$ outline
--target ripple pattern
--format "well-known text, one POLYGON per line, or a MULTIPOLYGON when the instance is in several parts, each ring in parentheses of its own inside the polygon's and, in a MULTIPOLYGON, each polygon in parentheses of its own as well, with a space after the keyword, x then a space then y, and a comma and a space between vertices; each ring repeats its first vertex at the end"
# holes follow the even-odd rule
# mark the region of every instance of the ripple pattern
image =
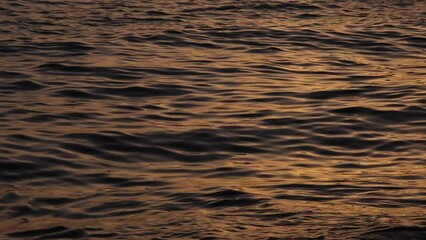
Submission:
POLYGON ((424 239, 426 235, 426 33, 426 3, 421 0, 344 1, 306 0, 295 1, 285 0, 218 0, 161 0, 157 1, 69 0, 3 0, 0 6, 0 239, 50 239, 270 239, 351 239, 374 240, 424 239))

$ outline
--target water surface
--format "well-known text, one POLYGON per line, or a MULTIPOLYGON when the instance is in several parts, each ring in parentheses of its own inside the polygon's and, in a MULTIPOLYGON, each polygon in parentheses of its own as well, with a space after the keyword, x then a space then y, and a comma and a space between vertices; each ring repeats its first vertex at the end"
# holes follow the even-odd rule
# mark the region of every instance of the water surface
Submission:
POLYGON ((312 239, 423 239, 426 235, 426 2, 421 0, 342 1, 310 0, 297 1, 225 0, 168 0, 152 1, 130 0, 66 0, 3 0, 0 5, 0 233, 3 239, 312 239))

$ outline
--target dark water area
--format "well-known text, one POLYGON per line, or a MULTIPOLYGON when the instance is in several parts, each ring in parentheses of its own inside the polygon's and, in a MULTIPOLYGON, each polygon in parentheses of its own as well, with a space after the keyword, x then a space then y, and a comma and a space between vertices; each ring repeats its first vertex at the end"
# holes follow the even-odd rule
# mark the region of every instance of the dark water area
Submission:
POLYGON ((299 1, 223 0, 167 0, 153 1, 131 0, 2 0, 0 4, 0 239, 157 239, 288 239, 426 240, 426 0, 303 0, 299 1))

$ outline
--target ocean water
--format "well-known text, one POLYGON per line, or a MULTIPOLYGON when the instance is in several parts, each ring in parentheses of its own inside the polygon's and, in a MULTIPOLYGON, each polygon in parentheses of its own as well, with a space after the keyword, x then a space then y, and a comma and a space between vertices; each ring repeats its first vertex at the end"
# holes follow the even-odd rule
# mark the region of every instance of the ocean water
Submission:
POLYGON ((154 1, 132 0, 1 0, 0 5, 0 239, 157 239, 288 239, 309 239, 420 240, 426 238, 426 0, 302 0, 298 1, 226 0, 164 0, 154 1))

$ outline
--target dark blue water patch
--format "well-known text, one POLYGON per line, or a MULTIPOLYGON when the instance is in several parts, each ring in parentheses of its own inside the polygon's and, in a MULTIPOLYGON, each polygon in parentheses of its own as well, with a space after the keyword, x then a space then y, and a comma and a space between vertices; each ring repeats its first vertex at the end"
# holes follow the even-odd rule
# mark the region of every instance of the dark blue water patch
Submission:
POLYGON ((123 38, 123 39, 129 42, 135 42, 135 43, 148 41, 154 41, 161 40, 159 41, 165 40, 169 40, 173 42, 174 41, 179 39, 180 38, 170 37, 166 35, 154 36, 143 37, 141 36, 132 35, 128 35, 124 37, 123 38))
POLYGON ((420 150, 422 147, 426 142, 421 140, 415 140, 405 141, 399 140, 401 141, 388 141, 376 147, 375 150, 380 151, 388 151, 401 152, 408 151, 406 150, 413 146, 417 146, 420 150))
POLYGON ((158 11, 150 10, 146 12, 146 14, 156 16, 160 16, 169 15, 168 13, 163 11, 158 11))
POLYGON ((359 237, 360 240, 388 240, 386 239, 401 240, 409 239, 416 240, 420 240, 424 239, 424 236, 426 236, 426 228, 422 227, 415 227, 402 226, 398 227, 392 227, 387 229, 381 230, 377 230, 362 234, 359 237))
MULTIPOLYGON (((15 108, 4 112, 2 115, 7 116, 24 115, 39 114, 43 113, 42 111, 38 111, 29 109, 21 108, 15 108)), ((22 107, 24 107, 23 105, 22 107)))
POLYGON ((127 200, 129 201, 122 201, 108 202, 104 202, 100 205, 95 206, 85 209, 85 211, 90 213, 107 212, 115 211, 125 209, 133 209, 143 207, 147 205, 142 202, 138 201, 127 200))
POLYGON ((251 49, 246 52, 250 53, 265 54, 269 54, 283 51, 283 50, 277 47, 269 47, 265 48, 261 48, 251 49))
POLYGON ((142 116, 144 119, 155 120, 162 121, 177 122, 186 121, 186 117, 172 117, 159 114, 145 114, 142 116))
POLYGON ((323 17, 323 16, 319 14, 315 14, 305 13, 306 14, 301 14, 296 16, 297 18, 304 19, 315 19, 323 17))
POLYGON ((253 9, 262 10, 307 10, 311 11, 315 10, 316 11, 321 10, 321 7, 318 7, 318 6, 305 3, 287 2, 285 3, 264 3, 258 4, 253 6, 253 9))
MULTIPOLYGON (((83 50, 83 46, 80 46, 81 50, 75 49, 73 51, 72 46, 68 46, 69 50, 66 46, 58 46, 54 47, 54 45, 43 45, 39 46, 35 43, 26 44, 28 43, 20 44, 12 43, 8 42, 4 42, 0 49, 0 53, 6 55, 15 56, 19 56, 23 54, 27 54, 33 56, 51 57, 78 56, 85 55, 87 50, 83 50)), ((33 30, 34 34, 39 33, 46 33, 46 31, 40 30, 33 30)), ((47 34, 57 34, 53 31, 47 31, 47 34)), ((25 41, 27 40, 22 40, 25 41)), ((76 47, 78 46, 73 46, 76 47)))
POLYGON ((32 202, 32 204, 40 206, 46 205, 51 206, 59 206, 69 204, 77 201, 80 199, 76 199, 61 197, 62 198, 48 197, 43 197, 41 198, 35 198, 32 202))
POLYGON ((357 115, 388 122, 407 122, 419 120, 426 118, 426 109, 419 107, 415 106, 411 106, 404 109, 399 110, 380 110, 371 108, 363 107, 349 107, 332 110, 330 111, 333 113, 348 115, 357 115))
POLYGON ((310 191, 314 192, 316 191, 324 193, 322 194, 337 195, 347 195, 361 193, 366 192, 383 191, 402 190, 402 187, 394 186, 381 185, 361 186, 342 184, 337 183, 335 184, 302 184, 296 183, 298 184, 281 184, 269 186, 267 185, 259 187, 261 188, 280 189, 287 190, 291 190, 310 191))
MULTIPOLYGON (((120 142, 120 138, 115 135, 111 134, 90 133, 73 133, 71 134, 67 134, 62 136, 63 138, 76 140, 81 139, 89 141, 97 144, 101 144, 107 142, 112 143, 116 143, 120 142)), ((135 136, 129 135, 123 135, 124 139, 128 139, 130 141, 138 140, 139 139, 135 136)))
POLYGON ((303 97, 311 99, 331 99, 335 98, 348 97, 361 96, 368 91, 360 89, 338 89, 336 90, 330 90, 324 91, 310 92, 303 95, 303 97))
POLYGON ((32 217, 38 217, 50 215, 55 211, 47 208, 30 206, 32 205, 29 204, 25 205, 18 205, 18 204, 9 208, 7 211, 9 218, 13 218, 32 217))
POLYGON ((408 45, 420 48, 424 50, 426 47, 426 38, 424 37, 408 37, 400 39, 402 40, 408 43, 406 44, 408 45))
POLYGON ((95 238, 106 239, 110 238, 119 237, 120 235, 120 234, 113 232, 111 233, 94 233, 89 235, 88 238, 95 238))
POLYGON ((152 43, 157 44, 163 46, 169 46, 174 48, 179 47, 186 48, 190 48, 213 49, 218 49, 223 48, 219 45, 211 42, 205 41, 197 41, 164 35, 159 35, 161 36, 138 37, 134 36, 130 36, 123 38, 127 41, 135 43, 152 43))
POLYGON ((356 137, 340 137, 334 136, 330 137, 326 136, 314 136, 313 138, 312 136, 312 141, 317 142, 323 146, 332 146, 346 149, 357 150, 368 149, 375 146, 379 144, 382 144, 388 141, 380 140, 375 140, 363 139, 356 137))
POLYGON ((61 239, 59 238, 68 239, 80 239, 84 238, 88 235, 87 231, 86 231, 82 229, 73 229, 64 232, 53 234, 41 237, 38 239, 61 239))
MULTIPOLYGON (((285 38, 292 34, 291 33, 283 30, 267 29, 256 29, 252 30, 236 29, 232 30, 226 29, 211 29, 204 34, 209 35, 213 37, 219 37, 218 41, 223 41, 227 38, 232 39, 241 39, 247 42, 247 39, 251 39, 260 38, 265 39, 269 38, 274 39, 285 38)), ((250 41, 248 45, 258 45, 260 42, 250 41)), ((235 43, 244 43, 242 42, 233 42, 235 43)))
POLYGON ((242 191, 231 189, 222 189, 224 190, 220 190, 205 194, 205 196, 216 197, 225 198, 234 197, 238 197, 248 195, 248 193, 242 191))
POLYGON ((4 194, 3 195, 0 199, 0 203, 4 204, 15 203, 19 202, 22 198, 21 196, 13 192, 8 192, 4 194))
POLYGON ((151 74, 159 75, 172 76, 196 76, 200 77, 201 76, 207 76, 212 74, 204 72, 199 71, 195 71, 186 69, 176 68, 172 68, 168 67, 170 68, 141 68, 140 71, 151 74))
POLYGON ((231 199, 222 199, 209 202, 205 207, 210 208, 217 208, 236 207, 245 207, 253 205, 261 204, 262 202, 263 201, 259 199, 247 198, 235 198, 231 199))
MULTIPOLYGON (((57 181, 61 181, 65 179, 66 179, 66 177, 70 175, 68 171, 60 170, 54 169, 56 170, 44 170, 39 168, 41 167, 39 167, 32 171, 22 171, 20 170, 12 172, 1 172, 0 175, 0 179, 4 182, 19 182, 23 183, 26 182, 30 182, 29 185, 32 185, 37 186, 38 184, 38 180, 54 179, 57 178, 57 181)), ((46 184, 41 184, 44 185, 46 184)))
POLYGON ((31 75, 17 72, 5 71, 0 71, 0 79, 26 79, 31 77, 31 75))
POLYGON ((334 197, 325 197, 306 195, 298 195, 284 194, 280 194, 275 196, 273 196, 277 199, 289 200, 300 201, 304 201, 323 202, 327 202, 339 199, 340 198, 334 197))
POLYGON ((270 35, 271 38, 275 38, 279 36, 293 43, 304 42, 308 42, 314 44, 315 46, 322 47, 328 46, 331 47, 341 47, 356 50, 362 51, 364 53, 379 52, 383 54, 387 52, 397 51, 398 52, 403 53, 406 51, 395 44, 390 43, 382 42, 376 39, 369 39, 364 37, 360 37, 355 35, 349 35, 344 38, 338 38, 320 32, 314 31, 300 31, 298 32, 290 32, 285 35, 281 33, 276 36, 270 35))
POLYGON ((382 164, 370 164, 366 165, 351 163, 346 163, 342 164, 337 164, 332 167, 334 168, 351 169, 361 169, 378 168, 389 167, 397 165, 396 163, 382 164))
POLYGON ((71 75, 92 76, 103 77, 118 80, 132 80, 139 79, 143 77, 143 73, 142 73, 136 69, 130 69, 103 67, 90 67, 74 65, 70 65, 58 63, 46 63, 48 64, 43 64, 37 67, 37 70, 42 73, 50 74, 71 75))
POLYGON ((38 138, 33 136, 30 136, 22 134, 13 134, 8 136, 8 138, 13 142, 17 141, 20 142, 33 142, 42 141, 42 138, 38 138))
POLYGON ((133 160, 131 159, 126 159, 125 157, 118 154, 114 154, 110 152, 106 152, 91 146, 87 146, 82 144, 74 143, 69 143, 63 142, 60 147, 66 150, 72 151, 76 153, 87 154, 87 155, 96 157, 102 159, 113 161, 119 161, 128 162, 133 160))
POLYGON ((118 22, 122 24, 125 23, 149 22, 171 22, 169 21, 177 22, 181 22, 182 20, 174 18, 166 17, 145 17, 141 18, 131 17, 127 17, 129 18, 117 19, 114 21, 118 22))
MULTIPOLYGON (((47 30, 39 29, 34 29, 30 31, 34 33, 34 34, 49 35, 61 35, 65 33, 62 31, 47 30)), ((84 54, 80 52, 80 53, 69 54, 68 52, 67 56, 73 56, 84 55, 84 54)))
POLYGON ((262 120, 263 124, 273 126, 284 126, 305 125, 309 124, 327 122, 336 119, 330 116, 321 116, 319 117, 314 117, 310 118, 302 119, 295 117, 278 117, 266 118, 262 120))
POLYGON ((243 8, 237 5, 222 5, 224 6, 212 7, 201 7, 186 9, 182 12, 190 13, 197 12, 214 12, 221 11, 219 12, 226 11, 237 11, 243 8))
POLYGON ((6 174, 11 173, 23 174, 27 172, 32 172, 35 170, 41 170, 42 166, 39 165, 35 163, 30 162, 18 161, 14 161, 11 159, 7 159, 9 160, 2 160, 0 163, 0 176, 2 176, 6 174))
POLYGON ((67 118, 72 119, 76 119, 87 120, 94 119, 103 115, 103 114, 91 112, 87 113, 89 112, 81 113, 83 112, 65 112, 67 113, 62 113, 61 115, 67 118))
POLYGON ((83 99, 104 99, 107 97, 100 95, 102 94, 97 94, 82 90, 74 89, 61 89, 63 90, 58 90, 52 93, 51 96, 60 97, 70 98, 83 99))
MULTIPOLYGON (((329 136, 346 136, 350 135, 352 131, 347 127, 340 125, 333 126, 323 125, 319 125, 317 126, 313 126, 312 128, 312 132, 318 134, 329 136)), ((360 136, 358 137, 362 138, 364 137, 360 136)), ((368 139, 368 137, 365 138, 368 139)))
POLYGON ((267 201, 267 199, 260 198, 252 194, 245 192, 232 189, 215 188, 213 189, 204 189, 209 192, 202 195, 198 193, 198 197, 203 200, 199 202, 203 207, 210 208, 216 208, 239 207, 244 207, 261 204, 267 201))
POLYGON ((68 230, 68 228, 63 226, 54 226, 56 227, 52 227, 43 229, 37 229, 24 231, 18 232, 8 233, 7 236, 17 238, 27 238, 32 237, 30 238, 41 236, 50 234, 54 233, 63 232, 67 230, 68 230))
POLYGON ((151 87, 133 86, 121 88, 95 88, 94 91, 96 93, 107 95, 127 97, 147 97, 164 96, 168 96, 185 95, 190 93, 191 91, 188 89, 178 85, 169 85, 167 86, 161 85, 157 87, 153 86, 151 87))
POLYGON ((34 116, 21 119, 23 121, 35 123, 51 122, 54 121, 67 120, 72 119, 63 115, 51 114, 40 114, 34 116))
POLYGON ((21 81, 17 81, 11 82, 0 87, 0 91, 7 90, 8 90, 15 93, 17 92, 24 91, 35 91, 40 90, 47 87, 46 85, 39 83, 35 81, 29 80, 19 80, 21 81))
POLYGON ((127 181, 118 183, 118 184, 115 185, 118 187, 127 187, 125 188, 134 187, 142 187, 140 186, 146 187, 150 187, 148 186, 155 187, 156 187, 168 185, 171 183, 164 181, 145 180, 129 180, 127 181))
POLYGON ((255 170, 247 170, 243 169, 227 170, 226 171, 223 169, 214 169, 209 173, 204 176, 207 178, 215 178, 219 179, 224 178, 236 178, 234 179, 246 178, 260 175, 260 172, 255 170))
POLYGON ((96 156, 103 159, 107 159, 115 161, 124 161, 128 162, 137 161, 148 161, 151 159, 164 159, 188 162, 207 161, 212 161, 216 159, 222 159, 227 155, 216 153, 209 153, 203 154, 195 153, 187 154, 175 151, 163 144, 159 146, 151 145, 148 140, 149 136, 146 138, 141 138, 135 143, 118 142, 114 143, 104 143, 97 145, 89 146, 81 144, 71 143, 63 144, 63 147, 70 150, 78 152, 96 156), (133 158, 126 158, 120 154, 124 154, 125 153, 138 153, 139 157, 135 159, 133 158), (109 150, 106 152, 100 151, 99 148, 109 150))
POLYGON ((105 173, 96 173, 92 174, 87 174, 83 176, 82 177, 92 183, 105 184, 110 184, 114 185, 124 183, 129 181, 129 179, 121 177, 115 177, 105 173))
POLYGON ((357 67, 366 66, 369 64, 361 63, 356 61, 346 60, 335 60, 337 61, 327 62, 326 63, 334 66, 345 67, 357 67))
MULTIPOLYGON (((404 87, 402 88, 394 88, 384 89, 381 91, 373 92, 365 95, 368 97, 379 99, 395 99, 408 97, 413 95, 416 91, 410 87, 404 87)), ((399 106, 402 107, 404 106, 399 106)))
POLYGON ((91 145, 72 143, 66 143, 66 148, 75 151, 102 156, 105 154, 98 150, 98 148, 108 150, 108 152, 123 153, 139 153, 143 160, 144 156, 149 159, 149 156, 157 156, 166 159, 174 159, 180 161, 210 161, 223 158, 228 155, 221 152, 242 153, 246 153, 257 154, 266 152, 267 151, 258 145, 253 145, 253 139, 232 139, 221 137, 220 133, 216 134, 214 131, 204 132, 200 131, 181 133, 170 135, 162 133, 134 136, 118 134, 110 135, 89 134, 87 135, 67 135, 66 138, 76 138, 89 141, 91 145))
MULTIPOLYGON (((49 167, 55 167, 53 168, 63 167, 77 169, 86 169, 89 167, 88 166, 82 163, 78 162, 70 161, 70 159, 57 157, 53 156, 34 156, 26 155, 21 157, 36 162, 42 166, 49 167)), ((67 153, 67 155, 71 155, 69 154, 67 153)), ((73 158, 77 158, 76 156, 73 158)))
POLYGON ((34 45, 40 48, 40 50, 47 50, 76 52, 76 51, 81 52, 91 51, 95 50, 95 48, 84 43, 78 42, 45 42, 34 45))

